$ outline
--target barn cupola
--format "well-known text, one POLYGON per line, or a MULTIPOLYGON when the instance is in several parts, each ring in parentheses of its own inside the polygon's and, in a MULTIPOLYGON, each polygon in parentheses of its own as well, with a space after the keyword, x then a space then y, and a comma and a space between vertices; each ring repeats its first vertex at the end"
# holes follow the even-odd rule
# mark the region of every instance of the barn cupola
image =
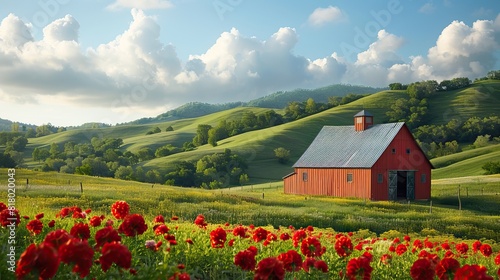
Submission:
POLYGON ((355 131, 363 131, 373 126, 373 115, 368 112, 369 111, 362 110, 354 116, 354 125, 355 131))

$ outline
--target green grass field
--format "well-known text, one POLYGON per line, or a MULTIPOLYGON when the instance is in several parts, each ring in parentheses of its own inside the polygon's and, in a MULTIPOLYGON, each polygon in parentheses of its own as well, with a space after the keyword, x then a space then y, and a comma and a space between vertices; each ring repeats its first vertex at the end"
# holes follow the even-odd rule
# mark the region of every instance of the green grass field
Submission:
MULTIPOLYGON (((250 224, 275 227, 293 225, 298 228, 310 225, 323 228, 331 228, 337 231, 354 231, 365 229, 378 234, 391 231, 420 234, 430 232, 434 235, 500 241, 499 208, 500 201, 499 176, 482 176, 477 180, 468 181, 438 180, 433 184, 432 199, 432 214, 429 200, 409 203, 403 202, 368 201, 356 199, 284 195, 281 181, 220 190, 208 190, 172 187, 111 179, 53 173, 45 173, 18 169, 16 175, 17 184, 16 195, 16 207, 24 214, 32 216, 40 212, 55 214, 61 207, 77 205, 83 208, 90 208, 97 213, 108 213, 110 204, 117 200, 125 200, 134 205, 134 211, 149 216, 159 215, 176 215, 185 220, 193 220, 200 212, 212 223, 250 224), (462 209, 458 211, 457 187, 459 183, 462 190, 461 205, 462 209), (82 181, 83 193, 81 193, 80 183, 82 181)), ((0 197, 7 197, 6 189, 7 175, 6 169, 0 169, 0 197)))

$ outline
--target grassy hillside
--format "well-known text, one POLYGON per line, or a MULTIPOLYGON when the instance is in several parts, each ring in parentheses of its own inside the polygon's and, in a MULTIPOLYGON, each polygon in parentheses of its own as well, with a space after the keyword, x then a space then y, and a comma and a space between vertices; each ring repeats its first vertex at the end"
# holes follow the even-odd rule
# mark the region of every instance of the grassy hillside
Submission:
MULTIPOLYGON (((175 162, 182 160, 197 160, 204 155, 222 151, 226 148, 238 153, 248 161, 251 183, 275 181, 292 171, 291 166, 302 154, 324 125, 353 125, 353 115, 363 109, 370 111, 374 116, 375 123, 383 123, 388 121, 386 113, 397 99, 409 97, 404 91, 392 91, 388 90, 376 93, 347 104, 339 106, 299 120, 270 128, 249 132, 219 141, 217 148, 209 145, 202 146, 193 151, 185 152, 140 163, 147 169, 170 170, 175 162), (275 159, 273 149, 283 147, 291 152, 290 162, 284 166, 275 159)), ((199 124, 209 124, 215 126, 221 120, 229 120, 241 117, 244 111, 251 110, 256 114, 269 110, 264 108, 238 107, 197 118, 177 120, 153 124, 129 125, 95 129, 77 129, 30 140, 25 154, 30 167, 36 165, 28 159, 35 147, 47 146, 54 142, 59 143, 70 141, 79 142, 88 141, 94 136, 122 138, 124 142, 123 149, 135 152, 144 147, 156 148, 169 143, 180 148, 185 141, 191 141, 199 124), (163 131, 157 134, 145 135, 157 125, 163 131), (165 128, 171 124, 175 131, 165 132, 165 128)), ((464 89, 447 92, 440 92, 429 98, 428 124, 439 124, 448 122, 452 117, 464 121, 472 115, 482 117, 489 116, 497 111, 500 104, 500 81, 482 81, 464 89)), ((434 171, 437 178, 451 177, 463 174, 472 175, 481 175, 481 162, 493 158, 498 155, 489 150, 478 150, 457 157, 465 156, 469 160, 462 163, 452 157, 433 160, 436 167, 447 166, 446 169, 438 169, 434 171), (480 151, 484 151, 483 157, 471 156, 480 151), (459 166, 448 166, 455 161, 459 166)))

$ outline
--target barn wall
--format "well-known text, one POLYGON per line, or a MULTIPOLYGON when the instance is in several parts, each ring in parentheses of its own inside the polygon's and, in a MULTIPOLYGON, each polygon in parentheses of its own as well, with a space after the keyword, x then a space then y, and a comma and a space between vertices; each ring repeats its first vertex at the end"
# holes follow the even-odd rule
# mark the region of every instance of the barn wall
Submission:
POLYGON ((295 194, 316 195, 322 195, 340 197, 349 197, 370 198, 371 189, 370 191, 371 169, 347 169, 309 168, 296 168, 295 171, 296 174, 289 176, 284 179, 284 189, 285 193, 295 194), (353 178, 352 182, 347 182, 347 173, 353 174, 353 178), (307 172, 307 181, 303 181, 303 173, 307 172))
POLYGON ((406 126, 403 126, 402 128, 372 168, 372 176, 371 180, 372 186, 372 199, 377 200, 388 200, 388 170, 415 170, 415 199, 430 199, 431 193, 431 166, 406 126), (378 182, 378 174, 383 174, 383 183, 378 182), (425 182, 422 182, 422 174, 425 174, 425 182), (411 149, 408 155, 405 149, 411 149), (395 148, 395 154, 391 151, 395 148))

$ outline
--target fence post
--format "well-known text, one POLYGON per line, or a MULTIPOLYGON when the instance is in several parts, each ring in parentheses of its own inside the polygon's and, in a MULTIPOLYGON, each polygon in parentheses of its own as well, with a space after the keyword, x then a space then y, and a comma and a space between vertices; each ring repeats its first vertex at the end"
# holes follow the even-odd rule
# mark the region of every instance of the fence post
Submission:
POLYGON ((264 199, 264 193, 262 193, 262 199, 264 199))
POLYGON ((81 181, 80 183, 80 188, 82 194, 83 192, 83 186, 81 181))
POLYGON ((461 206, 460 191, 460 185, 458 185, 458 196, 459 210, 461 210, 461 206))

